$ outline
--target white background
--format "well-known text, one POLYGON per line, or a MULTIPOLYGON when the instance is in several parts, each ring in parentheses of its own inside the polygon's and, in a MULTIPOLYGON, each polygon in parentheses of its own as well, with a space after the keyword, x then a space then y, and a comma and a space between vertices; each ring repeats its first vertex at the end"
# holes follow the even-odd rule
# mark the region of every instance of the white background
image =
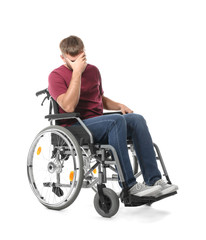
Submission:
POLYGON ((7 1, 0 3, 1 42, 0 46, 1 70, 1 168, 1 231, 2 239, 26 238, 33 239, 75 239, 79 237, 89 239, 164 239, 188 238, 205 239, 204 218, 206 213, 205 202, 205 150, 206 122, 205 105, 206 101, 204 84, 206 77, 206 1, 161 0, 129 1, 113 0, 95 1, 91 0, 27 1, 7 1), (43 118, 48 112, 48 106, 40 107, 41 99, 35 98, 35 92, 46 88, 48 75, 53 69, 61 65, 59 42, 68 35, 77 35, 84 41, 88 62, 97 66, 101 72, 105 96, 125 104, 136 112, 143 115, 147 121, 153 140, 159 145, 171 179, 180 189, 177 195, 154 204, 150 207, 125 208, 122 204, 117 215, 110 219, 104 219, 97 214, 93 206, 93 191, 83 189, 74 204, 63 211, 57 212, 48 210, 41 205, 33 194, 28 183, 26 169, 27 154, 31 143, 37 133, 49 123, 43 118))

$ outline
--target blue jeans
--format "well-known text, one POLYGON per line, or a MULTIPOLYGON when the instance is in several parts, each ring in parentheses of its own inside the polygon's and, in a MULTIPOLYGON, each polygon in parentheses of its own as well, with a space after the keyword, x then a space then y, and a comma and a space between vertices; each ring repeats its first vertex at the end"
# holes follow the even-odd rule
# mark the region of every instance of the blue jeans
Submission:
POLYGON ((152 140, 145 120, 142 116, 138 114, 130 113, 131 114, 122 115, 118 114, 104 115, 83 120, 85 124, 91 132, 94 139, 94 143, 107 144, 112 145, 116 150, 120 163, 125 180, 125 183, 129 188, 136 184, 136 180, 133 173, 128 152, 127 143, 127 138, 131 137, 133 141, 136 154, 139 160, 140 167, 143 175, 144 180, 147 185, 152 185, 161 178, 161 174, 158 169, 152 140))

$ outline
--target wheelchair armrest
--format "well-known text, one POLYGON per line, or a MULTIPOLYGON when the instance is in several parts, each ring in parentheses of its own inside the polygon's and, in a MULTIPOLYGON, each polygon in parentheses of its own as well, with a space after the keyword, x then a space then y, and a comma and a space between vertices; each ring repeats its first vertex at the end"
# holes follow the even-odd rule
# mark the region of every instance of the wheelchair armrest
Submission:
POLYGON ((80 113, 75 113, 75 112, 73 113, 68 113, 52 114, 46 115, 45 118, 47 118, 49 120, 58 120, 69 119, 76 118, 80 117, 80 113))
POLYGON ((116 112, 106 112, 102 114, 104 115, 117 114, 123 115, 122 114, 122 112, 120 111, 116 112))

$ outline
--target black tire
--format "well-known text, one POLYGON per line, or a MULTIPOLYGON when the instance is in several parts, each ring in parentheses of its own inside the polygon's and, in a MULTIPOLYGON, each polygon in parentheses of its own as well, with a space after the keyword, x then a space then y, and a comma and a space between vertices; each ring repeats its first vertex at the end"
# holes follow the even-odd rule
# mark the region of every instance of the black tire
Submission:
POLYGON ((99 194, 98 191, 95 195, 94 200, 94 206, 97 212, 103 217, 109 218, 113 216, 118 212, 119 208, 119 199, 116 193, 112 190, 108 188, 103 188, 103 192, 106 202, 107 207, 109 211, 108 213, 105 213, 101 205, 99 194))

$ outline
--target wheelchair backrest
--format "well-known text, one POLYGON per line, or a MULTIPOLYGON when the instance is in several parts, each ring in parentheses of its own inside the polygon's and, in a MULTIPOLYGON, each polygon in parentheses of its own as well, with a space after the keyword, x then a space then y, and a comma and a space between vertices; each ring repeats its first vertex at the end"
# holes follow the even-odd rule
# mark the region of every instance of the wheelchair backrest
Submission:
POLYGON ((51 107, 53 110, 54 114, 58 114, 59 112, 59 107, 57 102, 50 96, 50 101, 51 107))
MULTIPOLYGON (((55 114, 59 114, 59 106, 57 102, 50 96, 50 105, 49 114, 52 114, 52 112, 55 114)), ((55 120, 55 124, 57 125, 61 125, 61 121, 59 120, 55 120)))

